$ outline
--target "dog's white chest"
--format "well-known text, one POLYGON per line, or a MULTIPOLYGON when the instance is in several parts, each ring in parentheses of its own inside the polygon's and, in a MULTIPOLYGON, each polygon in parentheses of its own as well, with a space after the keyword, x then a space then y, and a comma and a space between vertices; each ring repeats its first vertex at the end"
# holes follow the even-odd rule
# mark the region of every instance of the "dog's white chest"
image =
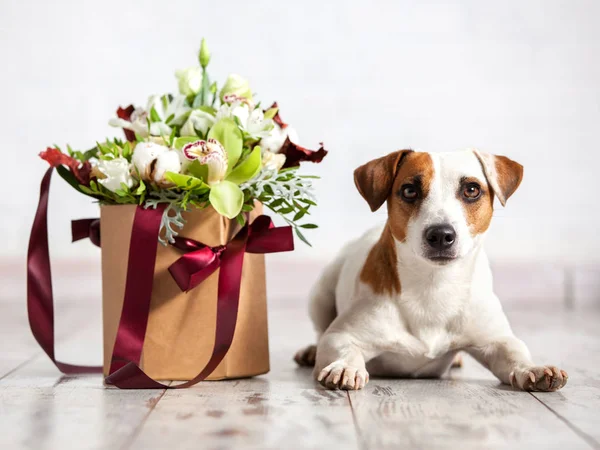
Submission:
POLYGON ((459 290, 454 287, 447 289, 442 289, 434 287, 425 287, 419 292, 409 291, 402 295, 399 304, 400 313, 408 330, 422 345, 423 352, 419 352, 424 358, 435 359, 453 350, 453 344, 463 328, 464 308, 467 292, 461 289, 459 290))

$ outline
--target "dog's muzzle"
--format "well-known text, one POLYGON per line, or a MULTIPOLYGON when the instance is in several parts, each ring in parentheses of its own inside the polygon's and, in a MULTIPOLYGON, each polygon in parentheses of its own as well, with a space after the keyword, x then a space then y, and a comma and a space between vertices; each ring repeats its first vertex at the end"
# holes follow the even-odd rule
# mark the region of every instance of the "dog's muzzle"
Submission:
POLYGON ((425 256, 432 261, 442 263, 448 262, 455 259, 456 255, 454 251, 454 247, 456 242, 456 231, 450 224, 437 224, 429 227, 425 229, 423 237, 425 244, 425 256))

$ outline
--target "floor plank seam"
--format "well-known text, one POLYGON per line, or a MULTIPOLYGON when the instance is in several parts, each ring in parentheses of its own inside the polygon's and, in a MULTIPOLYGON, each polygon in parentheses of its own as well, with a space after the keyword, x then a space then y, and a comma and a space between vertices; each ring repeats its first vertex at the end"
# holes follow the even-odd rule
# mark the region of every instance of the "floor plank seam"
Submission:
POLYGON ((576 434, 595 450, 600 450, 600 443, 594 438, 583 431, 545 403, 533 393, 530 392, 530 395, 540 403, 552 413, 560 420, 564 423, 576 434))
POLYGON ((126 450, 130 448, 134 443, 136 439, 139 435, 144 425, 148 419, 151 413, 153 412, 160 401, 166 393, 168 389, 163 389, 163 390, 156 400, 151 406, 146 414, 142 419, 137 427, 133 431, 129 439, 125 441, 123 445, 121 446, 121 450, 126 450))
POLYGON ((363 438, 354 409, 351 397, 349 391, 346 391, 346 393, 349 403, 353 420, 356 435, 360 450, 367 450, 366 442, 363 438))
POLYGON ((35 353, 34 355, 19 364, 15 367, 4 374, 0 376, 0 381, 6 378, 20 369, 38 357, 41 353, 35 353))

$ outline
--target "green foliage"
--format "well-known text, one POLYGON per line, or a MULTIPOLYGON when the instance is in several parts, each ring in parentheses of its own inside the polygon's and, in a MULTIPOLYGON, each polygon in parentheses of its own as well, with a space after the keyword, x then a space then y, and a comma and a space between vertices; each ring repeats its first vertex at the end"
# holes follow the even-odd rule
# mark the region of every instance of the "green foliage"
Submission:
POLYGON ((233 169, 225 179, 239 185, 255 177, 261 169, 261 150, 259 146, 256 146, 245 160, 244 160, 233 169))
POLYGON ((277 113, 278 112, 278 108, 270 108, 264 112, 264 118, 267 119, 273 119, 277 113))
POLYGON ((210 130, 207 137, 215 139, 223 146, 227 153, 228 161, 228 171, 230 172, 234 168, 242 153, 243 141, 242 133, 234 121, 228 118, 225 118, 218 121, 210 130))
POLYGON ((200 164, 199 160, 195 160, 188 166, 187 170, 190 174, 194 176, 203 180, 207 180, 208 178, 208 166, 206 165, 200 164))
POLYGON ((176 188, 183 190, 196 190, 194 191, 208 190, 209 186, 201 179, 197 178, 194 176, 181 174, 167 171, 164 176, 166 180, 174 184, 176 188))
POLYGON ((253 203, 255 199, 259 201, 274 212, 280 215, 294 230, 298 238, 310 246, 310 244, 300 229, 316 229, 317 225, 310 223, 299 224, 298 222, 310 213, 310 208, 317 205, 312 198, 312 181, 313 177, 297 175, 297 167, 282 170, 278 173, 266 174, 267 178, 261 179, 263 172, 259 179, 244 185, 244 207, 248 206, 253 203))
POLYGON ((221 182, 212 186, 210 192, 209 197, 210 203, 218 213, 230 219, 235 218, 241 212, 244 201, 244 195, 239 186, 229 181, 224 181, 221 182))

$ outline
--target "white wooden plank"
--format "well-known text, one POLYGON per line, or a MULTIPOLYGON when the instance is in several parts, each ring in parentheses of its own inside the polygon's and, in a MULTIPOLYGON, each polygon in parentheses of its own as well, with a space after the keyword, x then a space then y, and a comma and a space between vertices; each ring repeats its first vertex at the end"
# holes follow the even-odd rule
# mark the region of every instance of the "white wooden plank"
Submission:
POLYGON ((600 321, 600 313, 596 311, 577 312, 566 311, 550 314, 533 311, 521 311, 510 314, 515 329, 527 343, 535 358, 544 363, 554 364, 567 371, 569 378, 568 384, 561 390, 555 393, 533 393, 535 397, 571 426, 575 432, 592 445, 600 449, 600 374, 597 369, 600 365, 600 333, 597 328, 600 321), (531 325, 538 322, 538 326, 531 325))
POLYGON ((466 449, 497 448, 523 449, 540 448, 588 448, 587 444, 559 419, 549 414, 546 408, 527 393, 514 391, 499 384, 495 381, 458 379, 434 380, 400 380, 372 379, 364 391, 351 392, 350 396, 360 435, 368 448, 426 448, 430 449, 457 448, 466 449))
MULTIPOLYGON (((40 355, 0 380, 0 448, 15 449, 115 449, 128 445, 138 429, 163 394, 165 390, 134 390, 122 391, 104 388, 102 375, 76 376, 63 376, 44 354, 40 355)), ((90 326, 85 321, 90 319, 81 308, 72 308, 73 313, 79 315, 81 328, 68 337, 63 339, 59 346, 59 356, 65 361, 83 364, 98 364, 101 360, 99 326, 94 320, 90 326)))
POLYGON ((163 449, 175 444, 178 449, 217 448, 258 448, 263 449, 302 448, 324 448, 331 447, 349 449, 358 447, 351 410, 346 393, 327 391, 314 383, 308 369, 297 368, 292 360, 292 356, 299 347, 309 343, 312 336, 307 320, 297 320, 306 313, 290 308, 285 311, 276 311, 270 315, 270 334, 272 346, 271 361, 271 371, 267 376, 231 381, 202 383, 192 389, 167 392, 148 419, 133 444, 132 449, 163 449))
MULTIPOLYGON (((566 388, 556 393, 534 394, 544 402, 555 408, 566 420, 548 414, 549 410, 529 393, 520 392, 499 384, 490 372, 465 355, 463 369, 453 370, 445 380, 407 380, 373 379, 364 391, 349 393, 361 436, 368 448, 393 448, 402 446, 420 448, 590 448, 595 442, 578 433, 571 423, 585 430, 593 437, 598 436, 593 427, 600 420, 598 382, 593 387, 583 382, 573 382, 572 375, 566 388)), ((592 323, 597 323, 597 318, 570 319, 560 312, 531 311, 514 311, 509 316, 516 333, 526 341, 537 362, 556 364, 568 371, 571 367, 567 361, 575 361, 580 358, 572 352, 578 347, 582 355, 588 353, 586 367, 591 371, 589 362, 600 361, 600 353, 589 354, 590 347, 597 348, 585 336, 592 323), (573 329, 582 330, 583 338, 579 340, 573 329), (560 337, 551 340, 551 335, 560 337)))

